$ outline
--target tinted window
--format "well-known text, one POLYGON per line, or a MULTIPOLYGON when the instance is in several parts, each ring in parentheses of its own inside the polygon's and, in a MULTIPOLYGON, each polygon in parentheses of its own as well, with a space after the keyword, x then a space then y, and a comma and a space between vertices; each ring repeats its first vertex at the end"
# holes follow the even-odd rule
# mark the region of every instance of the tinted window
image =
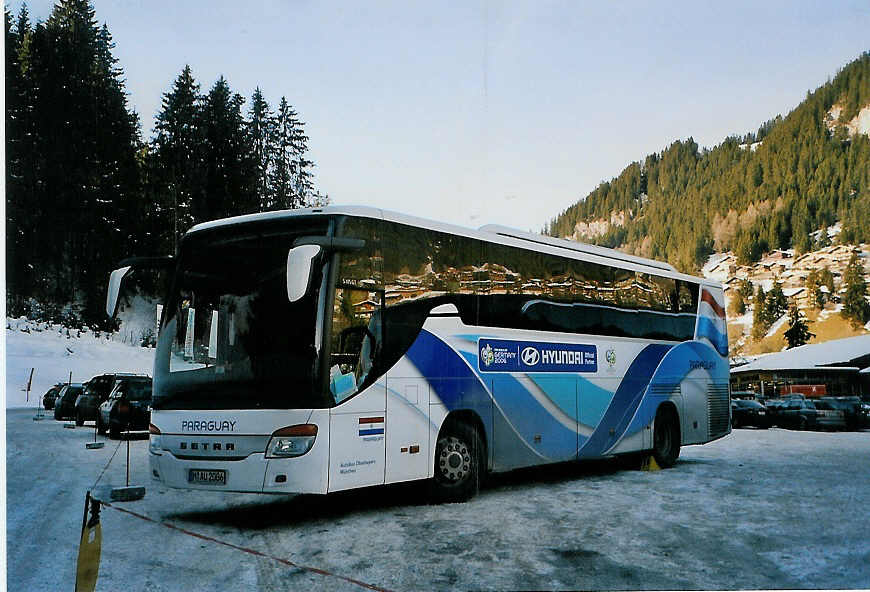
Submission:
POLYGON ((465 297, 485 292, 491 287, 492 276, 490 270, 480 265, 480 243, 476 240, 404 225, 388 223, 384 226, 383 243, 389 246, 384 262, 385 304, 387 308, 411 301, 433 300, 432 306, 436 305, 434 299, 453 302, 458 308, 463 321, 467 324, 475 324, 477 313, 474 299, 465 297))
POLYGON ((340 224, 337 234, 342 237, 361 239, 365 241, 365 246, 360 250, 342 253, 340 257, 340 263, 338 275, 338 284, 373 290, 383 290, 383 259, 380 246, 381 242, 379 234, 380 221, 371 219, 357 218, 344 218, 340 224))
POLYGON ((479 324, 487 326, 671 340, 690 340, 694 334, 695 314, 681 311, 676 281, 666 278, 488 243, 484 247, 484 268, 490 270, 491 281, 487 291, 479 299, 479 324))
POLYGON ((301 219, 291 222, 252 224, 242 228, 231 226, 189 235, 184 239, 174 282, 174 293, 164 309, 155 362, 155 409, 322 408, 326 402, 319 378, 318 301, 326 258, 320 257, 315 262, 310 290, 299 301, 291 302, 287 299, 286 282, 287 253, 296 239, 307 236, 326 235, 326 219, 313 222, 301 219))
POLYGON ((133 401, 150 401, 152 394, 152 387, 151 382, 137 381, 128 384, 126 390, 126 399, 133 401))
POLYGON ((691 283, 681 280, 677 282, 677 292, 678 308, 679 312, 697 314, 699 289, 698 284, 691 283))
POLYGON ((401 343, 408 345, 413 341, 432 307, 445 302, 455 303, 465 324, 534 330, 682 341, 693 338, 698 294, 698 285, 646 273, 641 273, 505 245, 492 243, 386 222, 381 236, 385 249, 383 264, 386 339, 392 341, 401 333, 401 343), (401 304, 401 308, 391 314, 391 309, 401 304), (396 324, 395 331, 391 330, 390 323, 396 324))

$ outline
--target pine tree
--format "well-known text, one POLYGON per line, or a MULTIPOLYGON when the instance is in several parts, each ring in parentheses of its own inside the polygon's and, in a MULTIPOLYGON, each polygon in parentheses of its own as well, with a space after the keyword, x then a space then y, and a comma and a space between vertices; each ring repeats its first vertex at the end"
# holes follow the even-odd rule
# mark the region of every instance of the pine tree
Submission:
POLYGON ((276 204, 275 192, 270 181, 270 174, 277 151, 276 139, 276 120, 258 86, 252 95, 250 108, 248 114, 247 132, 256 179, 256 190, 260 211, 274 209, 276 204))
POLYGON ((745 301, 751 299, 753 296, 753 288, 752 284, 749 280, 744 278, 738 284, 738 292, 742 297, 745 301))
POLYGON ((857 328, 870 321, 870 303, 866 300, 867 288, 864 276, 863 266, 857 254, 853 252, 844 274, 843 279, 846 290, 842 301, 843 307, 841 313, 842 317, 848 320, 853 327, 857 328))
POLYGON ((203 98, 188 64, 174 81, 172 89, 163 95, 161 110, 157 115, 155 123, 155 136, 151 143, 150 174, 149 186, 155 199, 154 206, 150 213, 150 228, 159 235, 158 243, 163 246, 162 251, 175 252, 179 238, 195 222, 194 205, 204 202, 205 191, 205 138, 203 116, 203 98))
POLYGON ((746 311, 746 307, 744 299, 742 295, 739 291, 735 291, 731 299, 729 309, 729 313, 733 316, 742 316, 746 311))
POLYGON ((296 112, 282 95, 276 116, 277 128, 277 148, 273 176, 273 184, 275 191, 275 206, 283 208, 297 208, 315 206, 321 201, 321 195, 314 190, 312 169, 315 163, 307 159, 309 137, 304 133, 304 125, 296 112))
POLYGON ((833 274, 827 266, 826 264, 819 274, 819 281, 821 286, 827 287, 828 291, 829 297, 835 294, 835 283, 833 274))
POLYGON ((194 217, 197 222, 258 211, 253 155, 247 149, 244 120, 241 111, 245 100, 238 94, 232 92, 225 78, 221 75, 205 97, 204 112, 206 187, 203 199, 193 204, 194 217))
POLYGON ((271 184, 274 194, 274 205, 279 208, 288 208, 301 207, 301 203, 297 203, 293 192, 292 179, 292 164, 293 160, 292 131, 296 123, 296 113, 287 103, 286 98, 282 96, 279 105, 276 116, 276 148, 271 175, 271 184))
POLYGON ((812 307, 819 310, 823 308, 825 303, 824 293, 821 289, 820 276, 818 270, 812 269, 805 280, 805 285, 808 295, 808 299, 812 307))
POLYGON ((753 339, 758 340, 764 336, 769 327, 765 313, 765 306, 766 296, 763 287, 759 284, 753 302, 753 323, 751 332, 753 339))
POLYGON ((789 349, 806 344, 812 338, 816 336, 809 331, 807 319, 803 315, 797 306, 793 305, 789 310, 789 328, 785 333, 785 338, 787 342, 787 348, 789 349))
POLYGON ((5 166, 7 199, 6 210, 6 245, 8 266, 6 272, 7 293, 11 295, 27 294, 31 291, 33 279, 30 273, 26 255, 29 243, 28 238, 33 229, 29 228, 26 204, 29 191, 26 180, 29 159, 26 152, 27 126, 27 81, 25 77, 26 65, 21 62, 27 59, 26 39, 30 34, 29 18, 26 5, 20 9, 17 26, 13 27, 11 14, 7 8, 4 12, 5 20, 5 75, 6 85, 5 104, 6 168, 5 166))
POLYGON ((788 309, 788 303, 786 298, 783 293, 781 285, 778 280, 774 280, 773 286, 765 298, 764 305, 764 317, 768 328, 776 322, 788 309))
POLYGON ((21 9, 14 33, 7 15, 7 92, 9 125, 9 181, 7 192, 10 216, 10 286, 17 294, 75 306, 92 322, 103 321, 104 278, 116 261, 122 243, 131 235, 139 192, 139 174, 135 154, 139 141, 138 118, 128 111, 122 74, 112 55, 113 44, 107 26, 98 27, 91 3, 86 0, 62 0, 55 5, 48 20, 31 28, 26 8, 21 9))

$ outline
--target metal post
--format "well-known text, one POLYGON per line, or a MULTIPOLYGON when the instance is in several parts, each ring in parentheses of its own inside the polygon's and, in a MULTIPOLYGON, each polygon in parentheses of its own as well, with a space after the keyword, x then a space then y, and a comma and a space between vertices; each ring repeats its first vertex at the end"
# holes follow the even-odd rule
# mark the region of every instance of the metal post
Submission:
POLYGON ((130 455, 129 436, 129 431, 127 431, 127 447, 126 454, 127 452, 126 465, 126 486, 129 487, 129 470, 130 458, 129 453, 130 455))

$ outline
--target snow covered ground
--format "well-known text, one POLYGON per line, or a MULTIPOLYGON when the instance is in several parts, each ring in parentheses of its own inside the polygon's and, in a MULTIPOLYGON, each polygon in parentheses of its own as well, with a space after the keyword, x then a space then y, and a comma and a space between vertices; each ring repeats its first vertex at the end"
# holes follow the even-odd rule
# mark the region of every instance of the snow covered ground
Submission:
MULTIPOLYGON (((730 589, 870 588, 870 533, 865 522, 870 501, 870 432, 832 433, 743 429, 710 444, 685 448, 675 468, 657 472, 627 470, 614 461, 563 465, 494 476, 475 499, 465 504, 426 505, 424 489, 414 484, 329 495, 285 497, 168 490, 148 480, 147 440, 131 441, 131 482, 148 487, 144 500, 114 505, 213 539, 202 539, 107 507, 102 510, 102 557, 97 590, 363 590, 350 579, 388 590, 509 589, 730 589), (260 552, 323 572, 302 569, 242 550, 260 552)), ((7 410, 7 570, 9 590, 72 589, 85 492, 100 478, 97 490, 125 483, 125 445, 110 439, 102 450, 86 450, 84 444, 94 438, 93 427, 65 429, 55 420, 33 421, 31 409, 7 410)))
MULTIPOLYGON (((620 589, 870 588, 870 533, 864 524, 870 502, 870 432, 824 433, 744 429, 712 444, 685 448, 675 469, 651 473, 626 470, 614 461, 563 465, 494 476, 478 497, 465 504, 427 506, 424 487, 414 484, 329 495, 284 497, 168 490, 149 480, 146 439, 130 440, 131 483, 147 486, 145 500, 116 505, 214 539, 322 571, 307 570, 173 530, 106 507, 102 513, 103 546, 98 589, 151 590, 281 589, 360 590, 353 580, 392 590, 557 588, 620 589)), ((83 444, 94 439, 93 425, 70 430, 51 419, 33 421, 34 398, 72 371, 75 382, 109 370, 151 372, 154 351, 87 335, 67 338, 66 332, 7 319, 6 503, 7 579, 9 590, 52 590, 72 588, 85 491, 125 484, 125 444, 106 439, 106 448, 88 451, 83 444), (22 388, 31 367, 36 368, 31 401, 26 410, 22 388)))
POLYGON ((66 382, 72 373, 72 382, 83 382, 98 374, 108 372, 142 372, 152 374, 154 350, 112 340, 105 336, 97 337, 91 332, 81 333, 72 330, 68 338, 66 329, 32 321, 7 318, 6 339, 5 400, 6 408, 25 407, 36 407, 38 399, 56 382, 66 382), (34 368, 30 397, 27 402, 25 389, 31 369, 34 368))

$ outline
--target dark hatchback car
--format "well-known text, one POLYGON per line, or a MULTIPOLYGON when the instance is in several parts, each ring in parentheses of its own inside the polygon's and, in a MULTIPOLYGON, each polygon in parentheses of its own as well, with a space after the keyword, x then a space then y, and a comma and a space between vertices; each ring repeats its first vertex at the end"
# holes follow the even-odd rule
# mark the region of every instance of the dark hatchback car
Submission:
POLYGON ((127 377, 117 380, 113 389, 107 400, 99 406, 97 421, 97 431, 104 435, 108 429, 111 438, 119 438, 121 431, 129 430, 147 430, 150 423, 150 408, 152 393, 152 381, 150 377, 143 376, 139 377, 127 377))
POLYGON ((51 387, 43 396, 42 402, 44 409, 49 410, 53 409, 55 405, 55 401, 60 391, 66 383, 58 383, 51 387))
POLYGON ((75 414, 76 424, 80 426, 86 421, 96 421, 100 404, 107 400, 117 380, 134 377, 139 378, 147 378, 147 375, 126 373, 107 373, 94 377, 84 384, 84 390, 75 402, 75 414))
POLYGON ((732 412, 732 427, 736 428, 749 426, 753 426, 766 429, 770 426, 770 420, 765 406, 756 401, 750 400, 734 399, 731 404, 732 412))
POLYGON ((54 410, 54 416, 56 420, 73 419, 75 411, 74 405, 77 398, 83 389, 82 383, 71 383, 62 387, 55 401, 54 410))

